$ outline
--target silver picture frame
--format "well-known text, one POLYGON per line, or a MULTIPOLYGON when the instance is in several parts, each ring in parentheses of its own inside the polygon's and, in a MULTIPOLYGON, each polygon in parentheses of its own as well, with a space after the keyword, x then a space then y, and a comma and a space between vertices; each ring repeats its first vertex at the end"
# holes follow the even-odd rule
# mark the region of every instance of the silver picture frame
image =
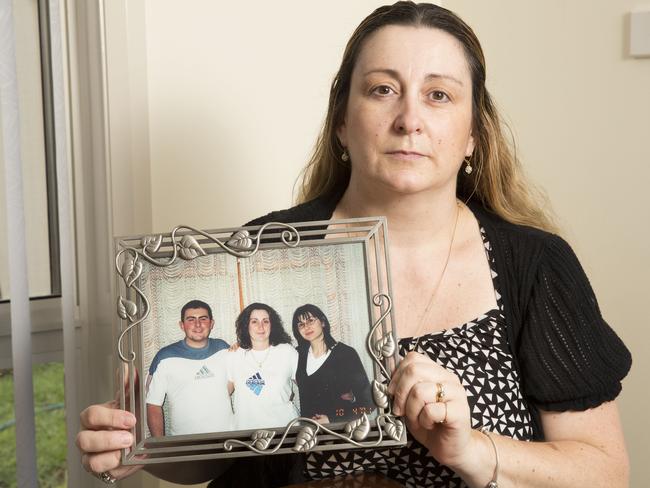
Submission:
MULTIPOLYGON (((160 463, 329 450, 364 449, 400 446, 406 443, 405 423, 393 414, 387 385, 399 359, 392 302, 387 242, 387 225, 384 216, 368 218, 288 223, 270 222, 263 225, 212 230, 200 230, 184 225, 177 226, 169 233, 115 238, 115 264, 117 283, 115 356, 120 366, 118 377, 119 407, 135 414, 139 420, 132 430, 134 444, 122 451, 122 463, 126 465, 160 463), (160 325, 150 323, 153 297, 146 295, 155 272, 174 266, 179 270, 207 256, 236 261, 237 267, 267 256, 277 259, 277 253, 306 253, 317 256, 322 252, 344 251, 349 254, 351 249, 359 257, 363 284, 353 288, 362 289, 363 303, 355 304, 362 313, 367 313, 368 324, 355 324, 354 328, 364 328, 363 352, 372 366, 369 377, 375 410, 368 414, 364 411, 351 421, 322 424, 311 418, 297 417, 285 426, 243 431, 209 432, 197 434, 150 437, 146 423, 145 380, 148 365, 146 339, 149 329, 160 325)), ((337 292, 326 288, 321 292, 330 296, 337 292)), ((292 283, 290 272, 284 281, 292 283)))

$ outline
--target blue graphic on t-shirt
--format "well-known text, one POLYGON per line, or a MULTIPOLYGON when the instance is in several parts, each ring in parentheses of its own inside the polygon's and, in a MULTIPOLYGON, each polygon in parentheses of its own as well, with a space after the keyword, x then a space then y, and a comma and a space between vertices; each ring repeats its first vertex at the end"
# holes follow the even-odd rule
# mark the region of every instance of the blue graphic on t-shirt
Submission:
POLYGON ((261 376, 259 372, 258 372, 246 380, 246 386, 253 391, 255 395, 259 396, 262 390, 265 385, 265 380, 261 376))
POLYGON ((153 375, 161 361, 168 358, 180 358, 192 360, 202 360, 207 358, 224 349, 228 349, 229 345, 221 339, 209 338, 208 344, 202 348, 193 348, 187 345, 184 339, 164 347, 158 351, 151 364, 149 370, 149 374, 153 375))

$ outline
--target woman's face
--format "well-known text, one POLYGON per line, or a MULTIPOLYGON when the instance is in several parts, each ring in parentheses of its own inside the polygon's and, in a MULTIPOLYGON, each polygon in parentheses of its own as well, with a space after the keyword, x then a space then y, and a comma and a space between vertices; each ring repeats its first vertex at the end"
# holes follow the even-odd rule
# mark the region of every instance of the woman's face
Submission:
POLYGON ((351 185, 369 185, 373 191, 386 190, 395 193, 407 194, 444 189, 455 191, 456 175, 465 157, 471 155, 475 144, 472 135, 472 88, 471 77, 462 46, 455 38, 441 30, 426 27, 386 26, 371 35, 363 45, 352 74, 349 98, 344 121, 337 131, 339 139, 349 152, 352 168, 351 185))
POLYGON ((323 325, 320 319, 317 318, 310 314, 306 316, 301 317, 297 325, 299 331, 302 337, 307 341, 312 342, 315 340, 323 338, 323 325))
POLYGON ((271 330, 271 326, 269 314, 266 310, 260 309, 255 309, 250 313, 249 324, 249 332, 252 342, 261 343, 265 342, 268 343, 271 330))

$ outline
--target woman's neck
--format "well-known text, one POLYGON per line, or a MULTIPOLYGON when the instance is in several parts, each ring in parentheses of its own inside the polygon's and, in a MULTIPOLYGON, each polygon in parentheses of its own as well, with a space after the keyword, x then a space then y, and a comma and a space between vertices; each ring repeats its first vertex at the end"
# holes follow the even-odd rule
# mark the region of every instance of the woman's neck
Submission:
POLYGON ((333 218, 350 218, 382 215, 387 217, 390 230, 391 247, 396 246, 401 248, 418 247, 424 244, 431 245, 439 241, 447 242, 449 238, 449 230, 454 224, 458 210, 454 187, 445 190, 420 192, 415 194, 379 194, 365 191, 356 187, 351 183, 336 207, 333 218))
POLYGON ((252 349, 256 351, 263 351, 269 348, 270 346, 269 341, 265 341, 261 342, 252 341, 252 349))
POLYGON ((326 353, 327 351, 327 347, 325 343, 324 339, 321 339, 313 342, 312 341, 310 346, 312 354, 315 357, 319 357, 326 353))

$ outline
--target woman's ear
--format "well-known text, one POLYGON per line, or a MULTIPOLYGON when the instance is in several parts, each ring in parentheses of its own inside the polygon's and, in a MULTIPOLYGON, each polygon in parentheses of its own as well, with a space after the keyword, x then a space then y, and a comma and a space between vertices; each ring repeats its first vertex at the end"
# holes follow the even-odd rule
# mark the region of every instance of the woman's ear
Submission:
POLYGON ((345 120, 337 127, 336 132, 336 134, 339 141, 339 142, 343 148, 347 148, 348 144, 347 143, 347 133, 346 129, 345 120))
POLYGON ((473 132, 473 130, 470 134, 467 144, 465 154, 466 157, 471 157, 475 148, 475 140, 473 132))

